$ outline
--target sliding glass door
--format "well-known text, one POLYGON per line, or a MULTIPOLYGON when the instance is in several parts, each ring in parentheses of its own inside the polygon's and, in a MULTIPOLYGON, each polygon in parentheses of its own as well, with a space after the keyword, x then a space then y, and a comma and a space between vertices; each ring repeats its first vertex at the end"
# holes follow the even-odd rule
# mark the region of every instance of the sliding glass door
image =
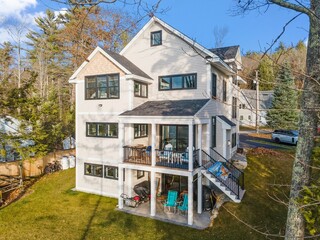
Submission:
POLYGON ((188 146, 188 126, 186 125, 161 125, 160 128, 160 134, 161 132, 160 141, 160 145, 161 149, 164 149, 164 146, 169 143, 173 146, 173 150, 176 151, 185 151, 188 146))

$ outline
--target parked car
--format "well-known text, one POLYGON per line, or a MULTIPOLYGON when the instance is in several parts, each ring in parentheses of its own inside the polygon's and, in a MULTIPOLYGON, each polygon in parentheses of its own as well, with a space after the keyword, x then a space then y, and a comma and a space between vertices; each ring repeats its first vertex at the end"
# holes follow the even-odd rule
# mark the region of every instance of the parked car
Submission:
POLYGON ((278 143, 282 142, 283 143, 293 144, 296 145, 298 141, 298 138, 299 132, 295 130, 275 130, 272 134, 272 140, 273 140, 278 143))

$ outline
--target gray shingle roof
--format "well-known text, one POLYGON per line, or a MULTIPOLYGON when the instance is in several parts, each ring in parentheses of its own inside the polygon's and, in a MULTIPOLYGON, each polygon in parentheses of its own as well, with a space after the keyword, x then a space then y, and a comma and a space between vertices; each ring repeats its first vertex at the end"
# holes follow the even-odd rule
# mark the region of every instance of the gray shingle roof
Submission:
POLYGON ((153 79, 149 76, 134 64, 129 60, 123 56, 119 54, 106 49, 103 50, 120 64, 132 73, 132 74, 147 78, 151 79, 153 79))
POLYGON ((217 116, 230 126, 233 127, 235 127, 237 125, 234 123, 226 117, 223 115, 219 115, 217 116))
POLYGON ((209 51, 213 52, 215 54, 223 60, 232 59, 234 59, 236 56, 239 46, 240 45, 235 45, 237 46, 233 46, 217 48, 209 49, 209 51))
POLYGON ((196 100, 184 100, 168 101, 170 100, 162 101, 149 101, 139 106, 132 110, 124 112, 119 115, 124 116, 193 116, 211 99, 198 99, 196 100))

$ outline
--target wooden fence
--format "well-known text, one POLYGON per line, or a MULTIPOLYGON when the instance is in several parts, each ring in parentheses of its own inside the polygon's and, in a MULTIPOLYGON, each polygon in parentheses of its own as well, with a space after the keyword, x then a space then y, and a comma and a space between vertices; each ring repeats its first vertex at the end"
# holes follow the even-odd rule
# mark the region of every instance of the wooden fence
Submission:
MULTIPOLYGON (((45 166, 50 162, 52 162, 56 160, 61 160, 62 157, 65 156, 75 155, 75 149, 71 149, 73 150, 67 150, 57 151, 49 154, 43 157, 34 158, 26 160, 23 161, 23 173, 25 177, 33 176, 37 176, 42 174, 45 166)), ((16 162, 8 162, 0 163, 0 175, 15 176, 19 176, 19 161, 14 161, 16 162)))

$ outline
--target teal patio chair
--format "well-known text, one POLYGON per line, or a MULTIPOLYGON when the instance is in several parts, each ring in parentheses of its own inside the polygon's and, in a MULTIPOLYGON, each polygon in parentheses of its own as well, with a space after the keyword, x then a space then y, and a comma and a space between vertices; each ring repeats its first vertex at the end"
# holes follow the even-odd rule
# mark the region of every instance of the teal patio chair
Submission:
POLYGON ((175 191, 169 190, 168 193, 167 199, 163 204, 164 208, 164 212, 167 208, 170 211, 172 208, 174 213, 176 212, 177 201, 178 193, 179 192, 175 191))
POLYGON ((178 204, 178 212, 184 215, 185 215, 188 210, 188 194, 184 194, 183 200, 179 206, 178 204))

